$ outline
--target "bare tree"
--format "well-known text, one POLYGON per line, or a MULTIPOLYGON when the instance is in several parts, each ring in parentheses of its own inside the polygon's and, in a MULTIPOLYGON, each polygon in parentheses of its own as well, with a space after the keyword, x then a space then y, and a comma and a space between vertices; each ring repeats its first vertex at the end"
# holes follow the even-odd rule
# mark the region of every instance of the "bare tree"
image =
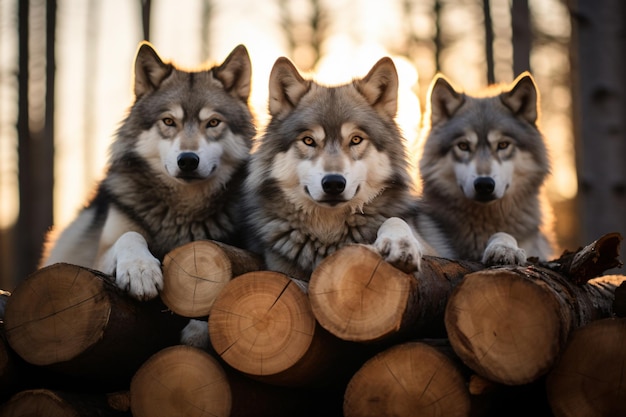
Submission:
POLYGON ((310 70, 318 63, 322 55, 322 51, 323 43, 328 35, 329 21, 329 16, 321 0, 307 0, 309 4, 309 14, 304 14, 304 18, 297 18, 303 15, 302 10, 294 11, 290 6, 292 2, 285 0, 278 0, 280 15, 280 20, 279 24, 283 31, 287 43, 288 53, 294 60, 295 64, 300 68, 304 70, 310 70), (298 54, 299 49, 307 50, 308 54, 298 54))
POLYGON ((574 111, 579 197, 583 241, 590 241, 607 232, 619 232, 626 236, 626 167, 623 161, 626 154, 626 83, 623 76, 626 71, 626 4, 621 0, 608 0, 601 2, 590 0, 570 0, 569 4, 572 20, 572 41, 571 46, 573 74, 574 111))
POLYGON ((20 208, 15 237, 17 254, 15 272, 17 280, 21 280, 36 269, 41 252, 45 234, 52 224, 53 215, 52 208, 54 140, 53 135, 55 54, 56 10, 56 0, 33 2, 35 7, 31 9, 29 1, 19 1, 18 22, 19 41, 18 104, 18 158, 19 200, 20 208), (42 54, 37 48, 30 49, 33 44, 41 45, 30 40, 31 30, 37 38, 45 38, 45 48, 42 54), (33 95, 31 89, 38 93, 33 95))
POLYGON ((530 54, 532 42, 531 24, 528 0, 512 0, 511 5, 512 38, 513 54, 513 71, 514 77, 525 71, 530 70, 530 54))
POLYGON ((493 84, 495 81, 495 68, 493 48, 494 34, 492 23, 490 1, 488 0, 483 0, 483 14, 484 18, 485 40, 485 53, 487 72, 487 84, 493 84))
POLYGON ((142 23, 143 35, 144 40, 149 41, 150 39, 150 28, 151 8, 151 4, 152 4, 151 0, 141 0, 142 23))

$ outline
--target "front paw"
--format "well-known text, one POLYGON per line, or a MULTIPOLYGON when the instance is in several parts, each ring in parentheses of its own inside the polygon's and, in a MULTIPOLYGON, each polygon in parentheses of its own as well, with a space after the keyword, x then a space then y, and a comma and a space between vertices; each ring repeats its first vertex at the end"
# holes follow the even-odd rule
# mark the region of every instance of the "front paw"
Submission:
POLYGON ((163 279, 161 265, 158 259, 149 254, 141 257, 129 257, 127 260, 122 257, 118 260, 116 274, 116 284, 121 288, 125 290, 133 297, 140 300, 147 300, 155 298, 163 286, 163 279))
POLYGON ((377 252, 388 262, 399 268, 406 272, 412 272, 419 269, 422 256, 424 251, 420 242, 416 239, 407 223, 398 218, 389 218, 379 229, 377 238, 373 245, 377 252))
POLYGON ((495 233, 489 240, 486 248, 483 254, 482 263, 488 266, 501 265, 525 265, 527 258, 525 251, 517 246, 517 241, 512 236, 505 233, 495 233))
POLYGON ((209 348, 209 339, 208 326, 207 322, 195 319, 191 319, 181 332, 181 343, 185 345, 191 346, 205 350, 209 348))

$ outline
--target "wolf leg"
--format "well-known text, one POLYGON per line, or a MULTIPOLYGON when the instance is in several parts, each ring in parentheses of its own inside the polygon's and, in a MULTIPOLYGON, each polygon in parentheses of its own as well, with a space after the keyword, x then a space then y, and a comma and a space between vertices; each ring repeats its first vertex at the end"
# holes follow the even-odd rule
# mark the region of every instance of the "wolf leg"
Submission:
POLYGON ((181 330, 181 338, 180 340, 182 344, 202 349, 207 349, 209 346, 209 339, 208 324, 206 320, 191 319, 187 325, 181 330))
POLYGON ((150 252, 145 238, 139 233, 131 231, 121 235, 110 248, 100 259, 96 268, 107 274, 115 275, 115 281, 117 286, 126 291, 132 296, 141 300, 147 300, 156 297, 163 284, 161 264, 150 252))
POLYGON ((511 264, 516 265, 522 265, 526 263, 527 258, 524 249, 519 248, 516 239, 512 236, 503 232, 499 232, 492 235, 489 240, 483 254, 482 261, 486 266, 511 264))
POLYGON ((403 220, 397 217, 393 217, 386 220, 380 227, 377 234, 377 238, 373 245, 376 250, 387 262, 401 266, 403 270, 419 270, 421 259, 425 251, 424 245, 417 239, 409 225, 403 220))

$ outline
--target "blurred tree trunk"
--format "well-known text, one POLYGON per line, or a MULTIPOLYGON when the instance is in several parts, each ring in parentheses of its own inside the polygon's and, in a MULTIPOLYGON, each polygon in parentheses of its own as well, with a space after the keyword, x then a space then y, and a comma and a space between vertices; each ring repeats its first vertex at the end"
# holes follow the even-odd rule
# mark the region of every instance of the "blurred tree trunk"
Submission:
POLYGON ((530 54, 532 42, 531 24, 528 0, 512 0, 511 7, 512 33, 513 57, 513 74, 515 78, 524 71, 530 71, 530 54))
POLYGON ((16 281, 23 279, 37 268, 45 235, 52 224, 53 216, 53 173, 54 140, 53 135, 55 59, 56 0, 33 2, 33 9, 30 1, 20 1, 18 13, 18 49, 19 53, 18 92, 18 159, 19 199, 20 209, 15 236, 16 240, 16 258, 15 277, 16 281), (36 39, 40 37, 45 38, 45 49, 42 53, 39 48, 42 42, 31 42, 31 30, 36 39))
POLYGON ((623 160, 626 155, 626 84, 624 76, 626 72, 626 3, 621 0, 607 0, 599 3, 594 0, 568 0, 571 9, 572 37, 571 44, 575 134, 582 236, 582 241, 590 241, 608 232, 626 233, 626 165, 623 160))
POLYGON ((144 40, 149 41, 150 39, 150 28, 151 6, 151 0, 141 0, 142 21, 142 25, 143 33, 144 40))
POLYGON ((494 33, 492 23, 490 1, 488 0, 483 0, 483 14, 484 18, 485 40, 485 52, 487 71, 487 84, 489 85, 495 83, 495 68, 493 47, 494 39, 494 33))

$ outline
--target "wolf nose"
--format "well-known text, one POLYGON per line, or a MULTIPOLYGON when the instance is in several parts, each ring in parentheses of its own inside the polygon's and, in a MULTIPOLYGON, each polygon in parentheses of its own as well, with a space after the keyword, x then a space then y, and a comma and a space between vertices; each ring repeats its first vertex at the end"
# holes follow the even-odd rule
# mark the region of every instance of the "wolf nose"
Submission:
POLYGON ((183 152, 178 156, 177 163, 179 168, 184 172, 191 172, 197 169, 199 163, 199 159, 198 155, 192 152, 183 152))
POLYGON ((346 181, 344 177, 340 175, 336 174, 330 174, 323 177, 322 182, 322 187, 325 193, 333 195, 338 195, 342 193, 345 189, 346 181))
POLYGON ((495 188, 495 181, 490 177, 478 177, 474 182, 474 187, 476 192, 478 196, 490 196, 493 192, 495 188))

